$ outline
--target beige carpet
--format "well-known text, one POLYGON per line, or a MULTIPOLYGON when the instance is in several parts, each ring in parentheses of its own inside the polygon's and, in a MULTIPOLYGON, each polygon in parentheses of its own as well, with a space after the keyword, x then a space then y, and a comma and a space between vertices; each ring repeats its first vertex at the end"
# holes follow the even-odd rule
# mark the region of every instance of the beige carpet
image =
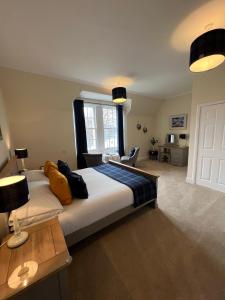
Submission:
POLYGON ((158 199, 159 208, 155 210, 145 208, 131 216, 73 247, 70 250, 73 257, 73 261, 69 269, 69 275, 73 299, 78 300, 187 300, 225 300, 225 194, 201 187, 185 183, 186 169, 172 166, 162 163, 148 161, 141 163, 141 168, 150 172, 158 173, 160 175, 158 199))

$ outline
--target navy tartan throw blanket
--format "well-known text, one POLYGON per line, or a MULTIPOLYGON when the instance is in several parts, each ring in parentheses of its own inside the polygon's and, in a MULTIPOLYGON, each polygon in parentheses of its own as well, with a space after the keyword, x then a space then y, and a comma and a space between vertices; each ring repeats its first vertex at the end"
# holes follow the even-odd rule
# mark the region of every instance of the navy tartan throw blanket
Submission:
POLYGON ((138 207, 139 205, 143 204, 148 201, 156 198, 157 194, 156 185, 151 179, 147 179, 147 178, 143 176, 129 171, 119 167, 108 164, 102 164, 93 168, 95 169, 95 170, 117 181, 128 186, 133 192, 134 198, 134 207, 138 207))

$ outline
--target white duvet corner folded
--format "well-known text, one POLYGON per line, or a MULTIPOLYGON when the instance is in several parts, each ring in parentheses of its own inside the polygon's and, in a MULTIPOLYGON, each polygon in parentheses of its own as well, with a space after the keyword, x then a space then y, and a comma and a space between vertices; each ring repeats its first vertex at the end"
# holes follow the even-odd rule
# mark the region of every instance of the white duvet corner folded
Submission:
MULTIPOLYGON (((15 210, 16 216, 21 226, 27 226, 55 216, 64 211, 63 207, 55 195, 51 191, 49 187, 49 183, 45 181, 34 181, 28 183, 29 189, 29 196, 30 200, 26 204, 15 210)), ((9 226, 12 226, 13 224, 12 214, 10 214, 9 221, 9 226)))

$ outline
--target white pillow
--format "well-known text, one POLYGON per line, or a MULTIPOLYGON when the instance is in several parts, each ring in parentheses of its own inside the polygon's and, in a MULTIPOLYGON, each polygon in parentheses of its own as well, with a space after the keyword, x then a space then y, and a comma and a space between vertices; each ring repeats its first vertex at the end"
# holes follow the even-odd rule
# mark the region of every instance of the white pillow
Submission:
MULTIPOLYGON (((48 219, 57 215, 62 212, 63 212, 64 208, 63 207, 55 195, 51 191, 48 182, 44 181, 34 181, 28 183, 30 200, 26 204, 15 210, 17 219, 18 219, 21 226, 26 226, 48 219)), ((9 226, 13 226, 13 221, 12 214, 10 214, 9 221, 9 226)))
POLYGON ((48 176, 47 178, 44 174, 44 171, 42 170, 27 170, 23 172, 23 175, 25 175, 27 179, 28 182, 39 181, 47 181, 48 183, 48 176))

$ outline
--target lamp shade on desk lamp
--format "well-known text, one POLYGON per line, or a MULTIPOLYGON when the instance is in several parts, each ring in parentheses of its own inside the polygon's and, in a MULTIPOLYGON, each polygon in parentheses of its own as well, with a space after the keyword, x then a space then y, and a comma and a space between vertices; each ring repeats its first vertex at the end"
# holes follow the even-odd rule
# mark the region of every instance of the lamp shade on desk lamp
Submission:
POLYGON ((21 149, 18 148, 16 149, 15 150, 15 154, 17 158, 27 158, 28 157, 28 153, 27 148, 19 148, 21 149))
MULTIPOLYGON (((10 212, 14 210, 27 203, 29 199, 28 197, 29 193, 27 181, 25 176, 20 175, 13 176, 7 177, 0 179, 0 213, 10 212)), ((16 218, 15 211, 13 215, 14 229, 14 235, 9 239, 7 244, 9 248, 13 248, 18 246, 22 244, 26 241, 28 237, 28 233, 23 231, 21 233, 18 222, 16 218)))
POLYGON ((27 158, 28 156, 28 152, 27 148, 18 148, 16 149, 15 150, 15 154, 17 158, 17 159, 21 159, 22 165, 22 169, 25 170, 25 167, 24 158, 27 158))

